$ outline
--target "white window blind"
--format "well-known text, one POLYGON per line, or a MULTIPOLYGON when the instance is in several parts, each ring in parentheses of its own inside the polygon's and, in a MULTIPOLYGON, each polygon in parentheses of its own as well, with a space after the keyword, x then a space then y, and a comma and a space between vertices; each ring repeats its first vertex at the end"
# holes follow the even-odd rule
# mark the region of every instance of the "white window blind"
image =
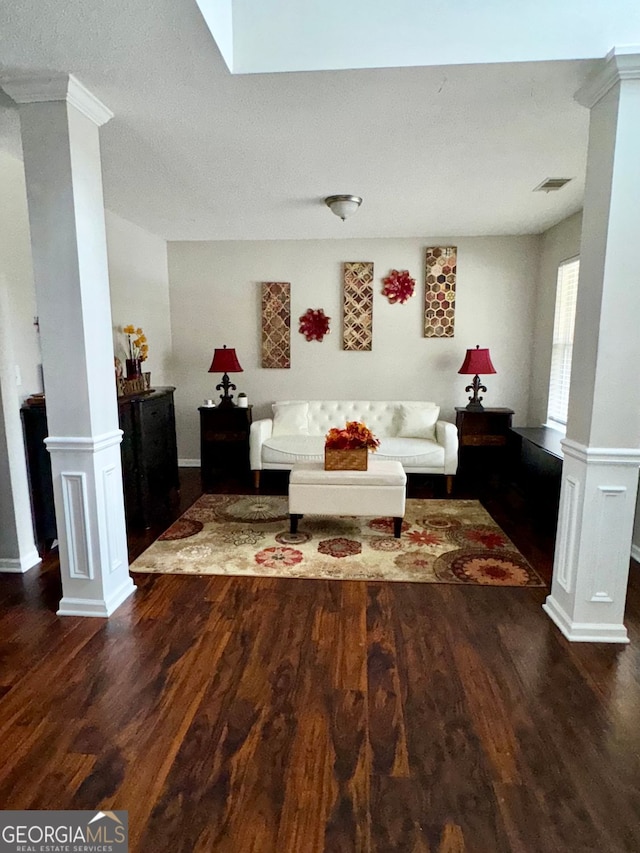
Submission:
POLYGON ((552 353, 547 420, 550 425, 565 428, 567 421, 569 391, 579 270, 579 258, 574 258, 560 263, 558 270, 552 353))

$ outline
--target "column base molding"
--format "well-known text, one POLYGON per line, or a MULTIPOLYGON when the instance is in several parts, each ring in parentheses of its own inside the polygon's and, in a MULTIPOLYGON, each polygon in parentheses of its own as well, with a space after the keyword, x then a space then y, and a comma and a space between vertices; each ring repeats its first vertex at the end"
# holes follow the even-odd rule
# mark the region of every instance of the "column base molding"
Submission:
POLYGON ((15 573, 25 573, 41 563, 41 557, 35 548, 18 558, 4 558, 0 557, 0 572, 15 573))
POLYGON ((62 616, 108 617, 130 596, 137 590, 130 576, 108 599, 96 599, 76 598, 65 596, 61 599, 57 615, 62 616))
POLYGON ((569 641, 584 642, 628 643, 627 630, 623 624, 640 462, 640 451, 636 448, 617 448, 589 447, 569 439, 563 439, 562 444, 564 453, 563 470, 552 585, 543 609, 569 641))
POLYGON ((567 639, 572 642, 595 642, 629 644, 627 630, 624 625, 620 625, 601 623, 588 623, 572 622, 568 615, 553 597, 549 594, 542 608, 556 625, 567 639))

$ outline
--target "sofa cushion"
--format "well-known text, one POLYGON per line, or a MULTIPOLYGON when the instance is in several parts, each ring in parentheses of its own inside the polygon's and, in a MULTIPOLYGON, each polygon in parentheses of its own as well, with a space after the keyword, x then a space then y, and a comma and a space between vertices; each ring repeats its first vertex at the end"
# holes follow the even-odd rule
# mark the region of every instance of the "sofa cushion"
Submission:
POLYGON ((310 400, 308 417, 309 421, 309 435, 325 435, 331 427, 343 428, 348 421, 361 421, 379 438, 386 435, 397 435, 397 402, 379 401, 310 400))
POLYGON ((397 436, 405 438, 421 438, 435 441, 436 437, 435 429, 439 414, 439 407, 433 404, 404 403, 399 405, 399 426, 397 436))
POLYGON ((436 442, 425 439, 393 437, 383 439, 375 455, 378 459, 400 460, 405 467, 414 468, 440 468, 444 468, 445 452, 444 447, 436 442))
POLYGON ((286 435, 290 436, 295 435, 308 435, 308 402, 304 401, 297 401, 293 402, 278 402, 273 404, 273 425, 272 436, 286 435))
POLYGON ((290 435, 272 436, 262 444, 262 460, 266 463, 280 463, 291 464, 297 461, 319 461, 324 460, 324 436, 290 435))
MULTIPOLYGON (((444 467, 444 447, 435 442, 423 439, 388 437, 383 439, 374 457, 381 460, 393 460, 402 462, 405 467, 418 468, 440 469, 444 467)), ((316 436, 290 435, 288 436, 273 436, 265 440, 262 446, 262 461, 267 464, 281 464, 290 465, 298 461, 324 461, 324 436, 316 436)))

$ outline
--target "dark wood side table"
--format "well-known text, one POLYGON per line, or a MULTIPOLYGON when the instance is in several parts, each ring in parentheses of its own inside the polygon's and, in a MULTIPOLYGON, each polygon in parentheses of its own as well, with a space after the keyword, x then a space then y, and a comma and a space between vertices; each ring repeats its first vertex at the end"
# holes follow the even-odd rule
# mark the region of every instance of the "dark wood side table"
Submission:
POLYGON ((467 474, 479 482, 502 476, 507 463, 507 447, 514 410, 507 408, 486 408, 480 411, 469 410, 464 407, 456 407, 456 423, 459 439, 459 473, 463 475, 467 474))
POLYGON ((213 488, 217 478, 222 472, 237 476, 247 475, 250 469, 249 460, 249 433, 252 420, 251 407, 203 407, 199 407, 201 434, 201 470, 202 486, 205 491, 213 488))
POLYGON ((508 408, 486 408, 481 411, 475 411, 469 410, 464 407, 456 407, 456 424, 458 431, 460 447, 501 447, 507 445, 510 428, 514 411, 508 408))

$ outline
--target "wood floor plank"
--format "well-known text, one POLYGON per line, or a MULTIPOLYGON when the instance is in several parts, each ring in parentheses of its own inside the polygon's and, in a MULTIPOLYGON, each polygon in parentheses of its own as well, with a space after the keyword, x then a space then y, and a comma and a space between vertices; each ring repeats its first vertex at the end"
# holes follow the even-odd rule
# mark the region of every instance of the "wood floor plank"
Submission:
POLYGON ((371 746, 373 767, 376 772, 391 776, 408 778, 410 774, 409 767, 403 697, 396 659, 396 643, 392 621, 392 594, 388 585, 368 584, 367 621, 367 670, 369 705, 369 739, 371 746))
POLYGON ((509 845, 495 800, 490 763, 476 734, 466 698, 465 687, 457 670, 452 650, 452 626, 438 615, 451 609, 458 590, 441 585, 427 599, 416 585, 396 584, 394 588, 397 611, 402 614, 398 627, 398 659, 403 679, 407 685, 405 709, 410 768, 421 795, 421 826, 429 844, 437 850, 445 827, 449 823, 456 825, 456 837, 460 836, 468 851, 508 851, 509 845))

